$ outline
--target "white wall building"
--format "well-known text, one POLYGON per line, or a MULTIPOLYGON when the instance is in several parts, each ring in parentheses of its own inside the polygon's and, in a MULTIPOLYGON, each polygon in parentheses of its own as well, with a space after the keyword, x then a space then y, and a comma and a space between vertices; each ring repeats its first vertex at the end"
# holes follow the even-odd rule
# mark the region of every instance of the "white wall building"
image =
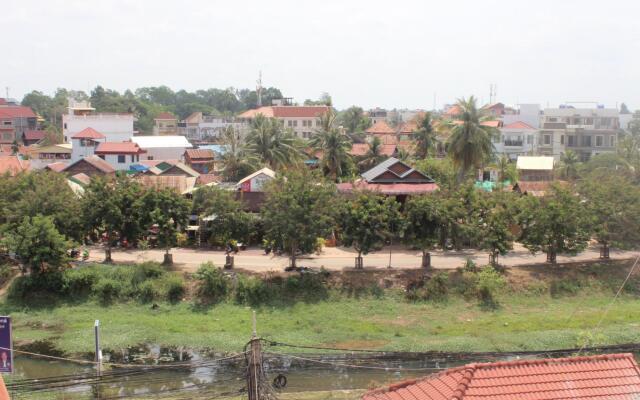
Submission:
POLYGON ((146 151, 146 159, 153 160, 183 160, 185 150, 193 147, 189 141, 183 136, 134 136, 130 140, 137 144, 142 150, 146 151))
POLYGON ((500 128, 500 135, 494 143, 495 152, 498 154, 504 154, 514 161, 517 157, 522 155, 532 155, 537 151, 538 129, 535 128, 522 121, 516 121, 500 128))
POLYGON ((96 149, 100 143, 106 142, 106 137, 92 128, 87 128, 69 137, 72 145, 71 158, 71 162, 73 163, 81 159, 94 154, 96 149))
POLYGON ((120 142, 130 140, 133 135, 134 129, 134 118, 133 114, 127 113, 95 113, 95 109, 91 107, 90 102, 76 102, 70 99, 69 102, 68 113, 62 116, 64 141, 69 143, 71 136, 87 128, 92 128, 101 133, 106 137, 106 141, 113 142, 120 142))
POLYGON ((502 115, 503 124, 508 125, 520 121, 525 123, 530 126, 534 128, 540 128, 541 112, 541 108, 539 104, 519 104, 517 110, 515 114, 506 114, 502 115))
POLYGON ((142 160, 146 160, 146 152, 139 147, 136 143, 130 142, 105 142, 99 144, 95 150, 95 155, 96 155, 109 163, 115 170, 129 170, 131 165, 138 163, 142 160))
POLYGON ((320 117, 330 110, 328 106, 266 106, 244 112, 238 116, 239 122, 249 124, 256 116, 260 114, 268 118, 274 118, 280 120, 285 128, 291 129, 298 137, 305 138, 310 138, 320 126, 320 117))

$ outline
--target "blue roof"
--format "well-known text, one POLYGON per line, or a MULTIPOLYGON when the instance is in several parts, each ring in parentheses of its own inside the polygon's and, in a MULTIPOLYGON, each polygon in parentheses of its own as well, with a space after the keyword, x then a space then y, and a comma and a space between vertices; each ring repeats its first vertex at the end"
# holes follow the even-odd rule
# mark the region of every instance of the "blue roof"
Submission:
POLYGON ((140 164, 132 164, 134 165, 130 165, 130 170, 134 171, 141 172, 145 171, 149 169, 148 167, 140 164))

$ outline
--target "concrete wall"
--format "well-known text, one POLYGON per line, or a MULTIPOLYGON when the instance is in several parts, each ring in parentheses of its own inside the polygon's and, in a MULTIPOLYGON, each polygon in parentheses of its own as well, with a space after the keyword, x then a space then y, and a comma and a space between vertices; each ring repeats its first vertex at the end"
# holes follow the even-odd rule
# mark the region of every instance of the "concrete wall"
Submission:
POLYGON ((65 114, 63 117, 63 134, 66 142, 70 142, 70 137, 86 128, 90 127, 106 136, 106 141, 113 142, 129 141, 133 135, 133 130, 134 117, 130 114, 106 114, 84 115, 71 115, 65 114))

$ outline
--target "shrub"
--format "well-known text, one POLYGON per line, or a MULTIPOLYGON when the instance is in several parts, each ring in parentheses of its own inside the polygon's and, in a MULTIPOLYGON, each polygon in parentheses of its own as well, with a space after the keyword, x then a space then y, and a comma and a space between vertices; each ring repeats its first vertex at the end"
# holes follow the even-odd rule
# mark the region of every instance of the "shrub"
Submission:
POLYGON ((236 303, 254 305, 265 304, 275 299, 274 292, 271 288, 268 283, 261 279, 253 277, 240 277, 235 293, 235 299, 236 303))
POLYGON ((64 273, 64 283, 63 290, 65 294, 74 299, 86 297, 91 294, 93 286, 99 281, 100 277, 99 271, 94 267, 89 267, 73 270, 69 270, 64 273))
POLYGON ((111 304, 114 300, 118 299, 123 290, 123 286, 122 282, 112 279, 106 278, 100 280, 94 285, 93 290, 94 294, 97 298, 102 304, 111 304))
POLYGON ((427 281, 424 290, 424 299, 436 302, 443 302, 447 300, 448 296, 448 274, 445 272, 438 272, 427 281))
POLYGON ((155 262, 144 262, 134 267, 137 276, 135 278, 141 282, 147 279, 151 279, 158 278, 165 274, 165 269, 159 264, 155 262))
POLYGON ((138 297, 141 302, 146 303, 152 302, 158 298, 159 294, 152 281, 146 281, 141 283, 138 289, 138 297))
POLYGON ((225 298, 229 291, 229 283, 227 278, 221 269, 217 268, 210 262, 202 264, 194 276, 198 282, 197 295, 203 299, 216 302, 225 298))
POLYGON ((184 283, 182 279, 178 277, 172 277, 165 282, 166 287, 166 297, 168 301, 174 303, 178 302, 182 299, 184 295, 186 290, 184 286, 184 283))
POLYGON ((13 276, 13 272, 12 268, 8 265, 0 265, 0 286, 4 285, 13 276))
POLYGON ((495 308, 498 304, 496 297, 499 292, 503 289, 506 284, 505 279, 491 266, 485 266, 477 275, 477 282, 476 287, 478 299, 481 305, 490 308, 495 308))
POLYGON ((463 271, 468 272, 476 273, 478 270, 476 263, 470 258, 466 258, 465 263, 463 267, 463 271))
POLYGON ((550 292, 551 296, 555 298, 568 295, 571 296, 576 295, 581 288, 582 284, 579 280, 575 279, 556 279, 551 282, 550 287, 550 292))

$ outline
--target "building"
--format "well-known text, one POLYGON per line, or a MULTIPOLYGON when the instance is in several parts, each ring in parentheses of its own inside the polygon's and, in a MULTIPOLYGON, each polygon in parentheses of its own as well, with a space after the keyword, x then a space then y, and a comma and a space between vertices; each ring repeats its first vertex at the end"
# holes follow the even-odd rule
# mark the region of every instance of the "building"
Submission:
POLYGON ((22 172, 30 170, 30 161, 26 160, 22 160, 20 156, 14 155, 7 156, 0 156, 0 177, 5 175, 14 176, 22 172))
POLYGON ((61 171, 69 176, 73 176, 82 173, 90 178, 94 176, 114 176, 116 171, 113 166, 103 159, 96 155, 90 155, 70 164, 61 171))
POLYGON ((270 169, 265 167, 255 172, 240 180, 236 185, 237 190, 244 192, 263 192, 265 184, 275 178, 275 172, 270 169))
POLYGON ((22 142, 25 146, 29 146, 38 143, 44 139, 46 135, 46 132, 41 130, 28 130, 23 133, 22 138, 22 142))
POLYGON ((392 128, 385 120, 377 122, 367 129, 365 131, 366 136, 367 134, 369 141, 376 137, 380 140, 382 144, 389 145, 393 144, 394 146, 398 141, 398 137, 396 133, 396 129, 392 128))
POLYGON ((404 201, 407 196, 434 192, 439 188, 433 179, 421 172, 411 167, 398 159, 391 157, 369 170, 361 174, 361 178, 352 183, 341 183, 337 185, 338 191, 342 193, 350 193, 357 190, 367 190, 377 192, 387 196, 394 196, 400 201, 404 201))
POLYGON ((546 108, 543 112, 541 129, 539 135, 538 148, 540 154, 552 156, 558 160, 564 152, 571 150, 578 154, 580 160, 586 161, 592 156, 603 153, 610 153, 615 151, 617 143, 617 137, 620 126, 619 111, 614 108, 576 108, 564 106, 556 109, 546 108))
POLYGON ((397 383, 385 388, 374 390, 364 394, 362 400, 513 400, 517 399, 536 400, 569 399, 590 399, 631 400, 640 398, 640 369, 631 353, 548 359, 538 359, 469 364, 424 377, 397 383))
POLYGON ((178 126, 177 117, 171 113, 167 112, 161 112, 154 119, 153 135, 177 135, 178 131, 178 126))
POLYGON ((537 150, 538 130, 524 122, 518 121, 505 125, 499 128, 500 132, 494 141, 494 148, 496 153, 507 155, 510 159, 515 160, 518 156, 535 154, 537 150))
POLYGON ((192 148, 193 147, 189 141, 183 136, 134 136, 130 140, 137 144, 141 149, 146 151, 147 155, 146 158, 150 160, 182 160, 186 149, 192 148))
POLYGON ((134 116, 130 113, 95 113, 95 108, 92 108, 90 103, 86 101, 77 102, 70 98, 67 114, 62 115, 64 142, 69 143, 72 136, 87 128, 92 128, 104 135, 109 142, 121 142, 130 140, 134 133, 134 116))
POLYGON ((505 106, 503 103, 497 102, 499 103, 494 103, 485 105, 481 109, 484 115, 490 116, 495 118, 499 118, 505 114, 505 106))
POLYGON ((94 154, 107 162, 117 170, 124 171, 129 170, 131 166, 139 162, 141 157, 145 155, 146 151, 142 149, 135 142, 102 142, 104 143, 99 143, 95 150, 94 154))
POLYGON ((518 172, 519 181, 530 182, 539 182, 543 181, 548 182, 554 180, 554 158, 547 156, 519 156, 517 159, 516 165, 518 172))
POLYGON ((202 174, 208 174, 214 170, 215 154, 213 150, 209 149, 186 149, 184 156, 185 163, 192 168, 202 174))
POLYGON ((519 104, 516 109, 514 113, 510 113, 502 115, 501 118, 505 126, 517 122, 523 122, 532 127, 536 129, 540 127, 541 113, 541 109, 539 104, 519 104))
POLYGON ((238 121, 247 125, 258 115, 262 115, 268 118, 275 118, 282 122, 283 126, 292 130, 299 138, 310 138, 314 133, 321 126, 320 117, 329 111, 330 107, 326 106, 268 106, 246 111, 238 116, 238 121))
POLYGON ((385 122, 387 121, 388 113, 388 111, 384 109, 378 108, 374 108, 376 109, 369 110, 366 114, 371 122, 372 125, 376 125, 375 124, 382 121, 385 122))
POLYGON ((220 138, 223 131, 229 127, 231 127, 242 134, 244 134, 248 126, 231 118, 218 118, 213 116, 205 115, 200 112, 194 112, 178 124, 178 134, 185 136, 191 140, 216 140, 220 138))
POLYGON ((5 143, 10 144, 16 141, 22 140, 24 134, 28 131, 36 130, 37 126, 37 115, 28 107, 16 105, 13 103, 4 101, 0 106, 0 143, 5 143))
POLYGON ((70 137, 72 146, 71 162, 75 162, 80 159, 94 154, 98 145, 106 141, 106 136, 92 128, 88 127, 70 137))
POLYGON ((71 163, 72 148, 70 144, 57 144, 57 145, 37 147, 29 150, 29 155, 31 163, 31 168, 36 170, 45 168, 48 164, 57 163, 63 163, 67 165, 71 163))

